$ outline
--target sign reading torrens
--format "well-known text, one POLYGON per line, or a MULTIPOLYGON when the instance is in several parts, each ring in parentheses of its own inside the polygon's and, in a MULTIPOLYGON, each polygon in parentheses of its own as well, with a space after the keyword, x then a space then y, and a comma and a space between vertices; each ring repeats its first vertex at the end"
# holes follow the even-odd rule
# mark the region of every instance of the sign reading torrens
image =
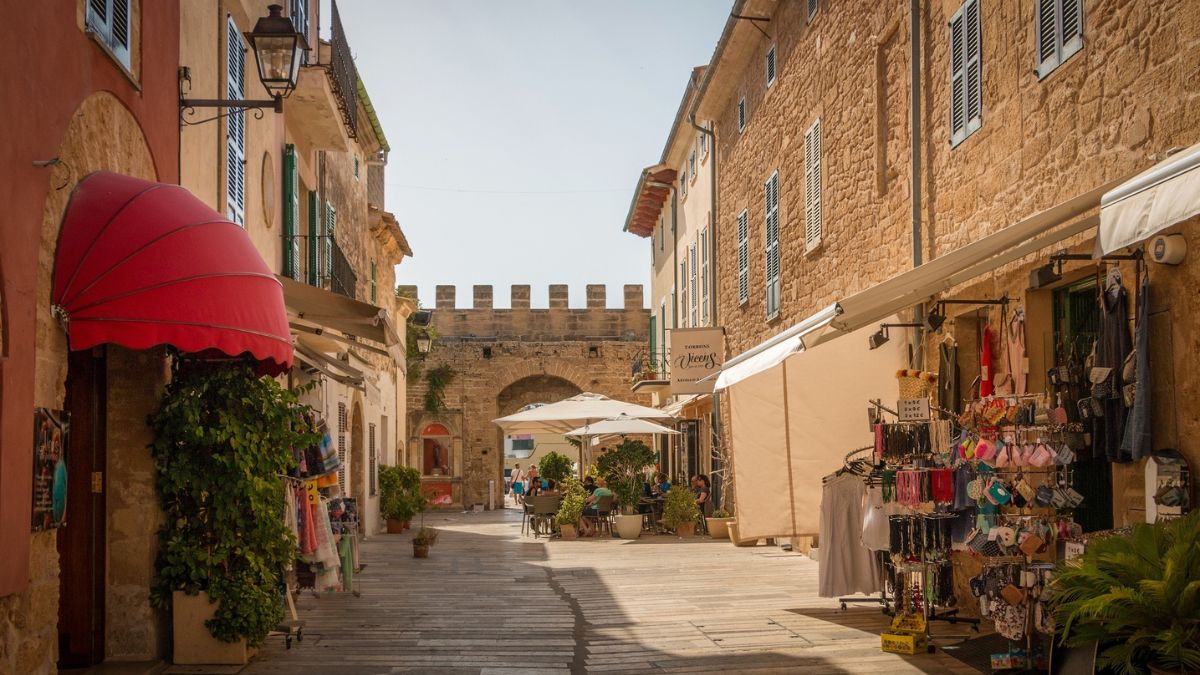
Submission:
POLYGON ((724 363, 723 328, 699 328, 685 329, 677 328, 670 331, 671 394, 696 394, 711 393, 718 373, 724 363))

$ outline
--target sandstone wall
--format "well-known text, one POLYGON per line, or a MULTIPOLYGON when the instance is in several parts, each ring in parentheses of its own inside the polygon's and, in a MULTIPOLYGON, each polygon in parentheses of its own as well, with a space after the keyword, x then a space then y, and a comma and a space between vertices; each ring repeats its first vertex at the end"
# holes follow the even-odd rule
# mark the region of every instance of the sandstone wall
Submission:
POLYGON ((491 286, 475 286, 473 308, 455 309, 453 287, 438 286, 438 306, 433 312, 438 338, 420 368, 423 373, 444 364, 450 366, 456 375, 444 394, 446 410, 430 412, 423 405, 428 385, 423 376, 408 380, 408 466, 422 467, 421 430, 434 421, 446 425, 452 433, 453 476, 429 480, 452 482, 456 504, 487 503, 489 481, 495 479, 498 499, 502 494, 503 435, 491 420, 514 411, 531 402, 552 402, 583 390, 649 406, 649 398, 631 393, 630 365, 648 346, 648 311, 642 307, 642 286, 625 286, 625 310, 604 309, 603 287, 589 287, 588 309, 572 309, 567 306, 566 287, 551 287, 550 310, 529 309, 529 286, 514 286, 512 310, 491 309, 491 286))

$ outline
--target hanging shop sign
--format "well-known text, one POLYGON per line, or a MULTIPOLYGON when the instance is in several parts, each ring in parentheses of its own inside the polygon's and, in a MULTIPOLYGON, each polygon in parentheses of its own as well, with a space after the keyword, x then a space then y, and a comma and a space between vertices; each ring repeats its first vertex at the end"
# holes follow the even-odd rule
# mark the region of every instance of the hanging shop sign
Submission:
POLYGON ((724 363, 723 328, 697 328, 685 329, 677 328, 670 331, 670 355, 671 371, 670 390, 673 395, 712 393, 717 375, 724 363))
POLYGON ((904 422, 921 422, 930 420, 930 403, 928 398, 916 398, 914 399, 898 399, 898 405, 899 421, 904 422))
POLYGON ((69 412, 36 407, 34 425, 34 446, 32 513, 32 531, 41 531, 64 526, 67 500, 67 455, 69 432, 69 412))

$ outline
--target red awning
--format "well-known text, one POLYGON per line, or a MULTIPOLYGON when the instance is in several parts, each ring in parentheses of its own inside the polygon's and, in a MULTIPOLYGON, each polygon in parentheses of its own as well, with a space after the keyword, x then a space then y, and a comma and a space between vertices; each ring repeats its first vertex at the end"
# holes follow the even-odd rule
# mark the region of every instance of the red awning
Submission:
POLYGON ((165 343, 188 353, 216 350, 232 357, 247 353, 262 363, 264 372, 275 375, 291 367, 293 350, 281 285, 241 227, 222 216, 180 186, 151 182, 102 171, 84 178, 73 191, 62 222, 54 270, 52 304, 67 320, 70 348, 79 351, 107 342, 138 350, 165 343))

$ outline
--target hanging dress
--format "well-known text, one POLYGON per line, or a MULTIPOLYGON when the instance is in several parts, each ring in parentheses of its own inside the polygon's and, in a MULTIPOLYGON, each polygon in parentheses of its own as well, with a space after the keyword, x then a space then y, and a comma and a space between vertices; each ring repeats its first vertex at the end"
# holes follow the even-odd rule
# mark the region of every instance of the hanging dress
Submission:
POLYGON ((1021 395, 1026 394, 1027 378, 1025 367, 1026 346, 1025 341, 1025 312, 1023 308, 1017 308, 1008 322, 1006 329, 1007 333, 1008 359, 1009 372, 1013 380, 1014 394, 1021 395))
POLYGON ((981 373, 979 397, 984 398, 993 395, 993 365, 992 344, 994 336, 991 330, 990 326, 985 326, 982 335, 982 348, 980 360, 981 373))
POLYGON ((820 550, 819 563, 819 596, 824 597, 836 597, 856 593, 874 593, 880 590, 881 582, 872 551, 862 544, 863 509, 866 487, 861 477, 847 473, 829 479, 823 487, 819 531, 820 550))

